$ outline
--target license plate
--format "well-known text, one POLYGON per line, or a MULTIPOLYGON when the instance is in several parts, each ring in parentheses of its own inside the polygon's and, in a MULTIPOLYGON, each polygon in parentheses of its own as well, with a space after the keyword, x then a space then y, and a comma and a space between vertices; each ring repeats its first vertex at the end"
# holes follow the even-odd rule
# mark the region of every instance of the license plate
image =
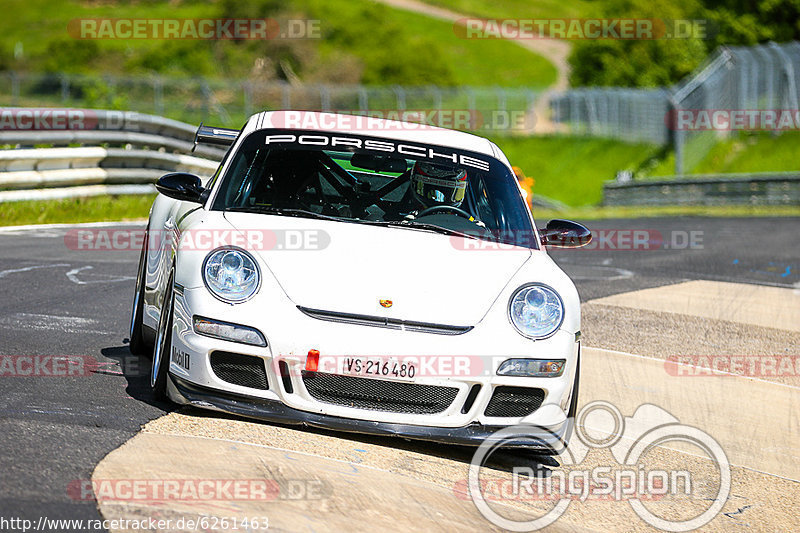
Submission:
POLYGON ((417 368, 415 363, 389 358, 377 358, 349 357, 342 360, 341 374, 352 376, 376 378, 391 380, 406 381, 413 381, 417 373, 417 368))

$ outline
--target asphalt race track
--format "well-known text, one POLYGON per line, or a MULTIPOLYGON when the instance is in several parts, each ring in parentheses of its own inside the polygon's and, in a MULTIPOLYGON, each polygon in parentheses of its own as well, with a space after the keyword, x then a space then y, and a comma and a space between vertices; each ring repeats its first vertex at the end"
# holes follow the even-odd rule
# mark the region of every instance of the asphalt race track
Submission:
MULTIPOLYGON (((0 230, 0 356, 42 356, 74 356, 83 366, 79 376, 0 376, 0 513, 36 521, 42 514, 50 518, 100 518, 96 502, 77 499, 69 489, 78 480, 90 479, 97 464, 108 454, 136 435, 142 426, 171 410, 170 406, 153 400, 147 386, 146 368, 132 360, 126 346, 130 305, 139 250, 76 250, 64 243, 68 227, 0 230)), ((553 257, 576 282, 583 302, 695 279, 800 289, 800 218, 754 218, 732 219, 688 217, 676 219, 605 220, 587 224, 602 236, 591 249, 553 251, 553 257), (626 232, 646 230, 647 242, 634 249, 626 232)), ((373 439, 384 446, 412 447, 416 452, 442 454, 441 447, 373 439)), ((603 338, 603 331, 590 331, 585 318, 583 329, 587 345, 596 346, 590 340, 603 338)), ((622 324, 609 324, 609 328, 624 328, 622 324)), ((602 325, 593 320, 593 329, 602 325)))

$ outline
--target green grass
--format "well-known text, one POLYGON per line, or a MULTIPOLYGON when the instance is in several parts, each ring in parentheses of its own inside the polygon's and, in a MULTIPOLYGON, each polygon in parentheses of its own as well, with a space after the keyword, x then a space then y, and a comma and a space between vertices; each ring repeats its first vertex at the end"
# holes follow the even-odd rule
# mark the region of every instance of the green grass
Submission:
MULTIPOLYGON (((393 35, 381 36, 382 24, 372 25, 368 28, 364 28, 363 15, 370 3, 364 0, 310 0, 312 7, 309 11, 321 19, 323 27, 328 24, 334 32, 346 25, 356 29, 356 33, 375 33, 377 40, 373 45, 378 48, 387 47, 398 39, 402 40, 402 46, 387 48, 394 57, 387 57, 385 63, 404 63, 406 59, 396 54, 401 53, 413 54, 410 76, 420 76, 421 85, 441 83, 428 70, 432 62, 447 65, 451 72, 453 85, 545 88, 556 81, 556 69, 547 59, 531 52, 514 43, 500 40, 468 40, 457 37, 452 23, 398 9, 382 6, 378 8, 387 21, 391 20, 393 35), (434 50, 426 50, 418 45, 423 37, 433 40, 438 47, 434 50), (429 57, 434 52, 439 57, 429 57)), ((381 58, 379 50, 363 50, 361 55, 365 57, 378 53, 381 58)), ((341 46, 340 42, 323 40, 322 46, 341 46)), ((367 63, 367 68, 378 69, 379 65, 367 63)), ((365 45, 372 44, 362 36, 365 45)), ((380 85, 380 80, 376 78, 375 83, 380 85)))
MULTIPOLYGON (((800 171, 800 158, 797 153, 800 146, 800 132, 785 132, 779 135, 772 135, 768 133, 746 133, 716 142, 701 156, 695 155, 684 162, 684 172, 695 174, 800 171)), ((674 153, 670 152, 667 156, 660 160, 657 165, 646 173, 646 177, 656 178, 675 175, 675 162, 674 153)))
POLYGON ((279 61, 285 60, 303 81, 311 83, 365 83, 377 85, 421 85, 434 83, 448 85, 546 87, 555 81, 555 67, 543 57, 532 53, 513 43, 502 41, 471 41, 457 38, 451 23, 361 0, 296 0, 285 5, 270 3, 273 7, 237 6, 222 2, 199 3, 177 0, 169 2, 93 2, 34 0, 7 0, 3 5, 4 15, 0 23, 0 66, 23 71, 61 70, 103 75, 159 72, 164 75, 203 76, 212 79, 246 78, 252 75, 256 58, 272 61, 271 69, 259 76, 260 83, 280 70, 279 61), (318 19, 322 38, 268 41, 112 39, 81 40, 72 38, 67 30, 70 20, 84 18, 140 18, 155 19, 211 18, 229 15, 224 9, 240 10, 242 18, 268 16, 318 19), (11 53, 19 45, 23 55, 16 57, 11 53))
POLYGON ((635 170, 659 150, 656 146, 645 144, 631 144, 615 140, 580 137, 554 136, 534 137, 503 137, 493 139, 508 157, 512 165, 520 167, 525 175, 535 180, 533 192, 559 201, 571 206, 583 206, 597 204, 602 200, 602 182, 614 179, 618 170, 635 170))
MULTIPOLYGON (((450 23, 365 0, 295 0, 286 5, 266 0, 238 4, 230 0, 197 5, 186 0, 115 4, 70 0, 54 3, 44 0, 10 0, 4 4, 5 17, 0 20, 0 71, 12 70, 24 73, 65 72, 86 77, 70 82, 69 97, 63 99, 60 79, 22 80, 19 99, 7 102, 12 87, 7 77, 0 77, 0 103, 29 107, 63 106, 128 110, 158 114, 181 121, 239 128, 251 112, 281 108, 284 100, 274 83, 287 80, 309 88, 293 87, 290 108, 320 109, 323 105, 316 85, 364 85, 383 88, 369 94, 369 108, 379 110, 397 109, 398 101, 392 86, 436 86, 446 90, 462 86, 489 87, 484 91, 476 90, 472 101, 463 90, 457 95, 444 94, 439 102, 430 91, 422 96, 406 95, 406 109, 429 109, 439 104, 445 110, 477 109, 484 111, 499 109, 496 87, 512 88, 504 105, 509 111, 528 108, 528 91, 540 90, 554 83, 557 73, 550 61, 512 42, 493 40, 467 40, 457 37, 450 23), (81 40, 71 37, 67 30, 70 21, 86 18, 160 19, 235 18, 259 18, 268 17, 318 20, 322 39, 270 40, 266 41, 113 39, 81 40), (160 108, 156 107, 153 80, 154 73, 165 79, 160 108), (105 77, 133 77, 133 85, 109 87, 105 77), (248 80, 254 90, 246 106, 245 95, 238 82, 248 80), (208 83, 216 105, 209 106, 201 83, 208 83)), ((337 109, 358 109, 359 101, 355 92, 332 92, 330 104, 337 109)))
POLYGON ((0 203, 0 226, 7 226, 33 224, 68 223, 133 220, 140 219, 146 219, 154 199, 154 195, 132 195, 128 196, 104 196, 55 200, 8 202, 0 203))
POLYGON ((597 16, 599 3, 585 0, 564 1, 560 0, 497 0, 493 1, 479 0, 424 0, 429 4, 444 7, 459 13, 497 19, 503 18, 542 19, 591 17, 597 16))
POLYGON ((694 172, 701 173, 721 172, 728 173, 774 171, 800 171, 800 158, 797 153, 800 146, 800 132, 787 132, 780 135, 760 134, 743 135, 739 138, 727 140, 717 144, 695 168, 694 172))
POLYGON ((779 216, 796 217, 800 216, 800 206, 659 206, 655 207, 645 206, 625 206, 603 207, 590 206, 586 207, 571 207, 562 211, 539 209, 534 209, 534 216, 541 227, 544 222, 553 218, 570 219, 578 221, 619 218, 623 219, 637 218, 697 216, 716 217, 766 217, 779 216))
POLYGON ((21 43, 23 55, 21 66, 56 66, 47 61, 53 43, 71 45, 83 44, 84 51, 92 51, 95 42, 100 53, 89 62, 64 65, 64 70, 84 72, 112 73, 120 70, 120 59, 124 61, 165 41, 152 42, 145 39, 105 39, 90 41, 82 41, 70 38, 67 28, 71 20, 81 18, 199 18, 215 16, 216 8, 213 3, 199 3, 115 2, 111 3, 97 2, 77 2, 73 0, 63 0, 54 2, 47 0, 4 0, 3 5, 3 16, 0 20, 0 43, 6 48, 13 48, 17 43, 21 43))

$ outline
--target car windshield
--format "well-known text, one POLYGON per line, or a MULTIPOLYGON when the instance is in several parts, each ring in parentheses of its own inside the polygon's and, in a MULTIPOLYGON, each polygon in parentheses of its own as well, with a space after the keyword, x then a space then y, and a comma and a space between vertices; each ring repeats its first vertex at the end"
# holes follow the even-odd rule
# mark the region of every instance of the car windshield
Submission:
POLYGON ((283 130, 260 130, 248 135, 234 155, 218 187, 212 209, 331 219, 346 222, 404 227, 537 248, 530 217, 514 176, 501 161, 484 154, 435 145, 348 134, 283 130))

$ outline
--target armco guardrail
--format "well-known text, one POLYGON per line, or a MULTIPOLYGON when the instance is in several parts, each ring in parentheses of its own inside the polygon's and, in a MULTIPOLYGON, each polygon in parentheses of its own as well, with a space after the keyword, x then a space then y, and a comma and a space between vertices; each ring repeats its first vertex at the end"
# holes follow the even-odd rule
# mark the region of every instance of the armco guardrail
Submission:
MULTIPOLYGON (((129 111, 51 108, 0 108, 0 146, 22 147, 45 144, 54 146, 83 145, 131 145, 187 153, 191 151, 197 126, 162 117, 129 111)), ((194 155, 220 160, 225 150, 209 146, 198 146, 194 155)))
POLYGON ((775 173, 696 175, 689 178, 671 178, 625 182, 609 182, 604 185, 604 205, 620 206, 625 205, 653 206, 670 205, 800 205, 800 172, 777 172, 775 173))
POLYGON ((198 146, 191 156, 196 126, 160 117, 132 112, 103 110, 28 108, 2 108, 0 112, 0 145, 7 148, 0 151, 0 202, 104 194, 130 194, 151 192, 153 183, 166 172, 183 171, 207 177, 215 171, 225 150, 211 146, 198 146))

